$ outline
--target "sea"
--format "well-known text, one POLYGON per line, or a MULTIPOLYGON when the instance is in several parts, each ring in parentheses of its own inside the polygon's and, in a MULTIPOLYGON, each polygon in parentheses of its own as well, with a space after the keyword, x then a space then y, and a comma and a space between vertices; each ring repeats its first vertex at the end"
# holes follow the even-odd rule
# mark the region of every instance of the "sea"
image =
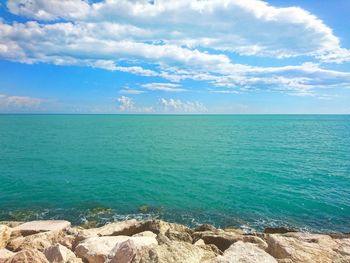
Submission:
POLYGON ((66 219, 77 225, 92 224, 98 225, 113 221, 134 218, 142 220, 154 218, 163 219, 192 226, 207 223, 223 228, 234 227, 249 232, 260 231, 267 227, 284 227, 301 231, 324 232, 350 232, 350 115, 116 115, 2 114, 0 118, 0 220, 66 219))

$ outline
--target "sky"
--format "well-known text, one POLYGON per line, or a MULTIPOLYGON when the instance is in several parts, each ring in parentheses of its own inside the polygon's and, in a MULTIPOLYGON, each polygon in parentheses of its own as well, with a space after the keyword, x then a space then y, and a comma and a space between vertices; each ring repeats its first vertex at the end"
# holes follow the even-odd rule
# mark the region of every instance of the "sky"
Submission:
POLYGON ((0 0, 0 113, 96 113, 171 114, 176 113, 205 114, 350 114, 350 0, 191 0, 0 0))

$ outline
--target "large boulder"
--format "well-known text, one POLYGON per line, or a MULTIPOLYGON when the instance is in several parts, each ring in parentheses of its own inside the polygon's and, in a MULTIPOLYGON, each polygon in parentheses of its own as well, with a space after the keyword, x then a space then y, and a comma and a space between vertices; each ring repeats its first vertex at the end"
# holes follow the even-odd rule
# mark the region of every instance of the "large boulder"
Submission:
POLYGON ((137 251, 136 255, 132 261, 132 263, 195 263, 199 263, 205 260, 208 260, 215 257, 217 255, 210 249, 206 249, 189 243, 187 242, 172 241, 156 246, 146 247, 137 251))
POLYGON ((165 236, 171 240, 178 241, 183 241, 187 242, 192 243, 192 236, 193 230, 183 225, 178 224, 174 223, 170 223, 160 220, 151 220, 143 222, 142 222, 138 228, 140 232, 143 231, 150 231, 157 234, 158 235, 160 234, 165 236))
POLYGON ((0 225, 0 249, 4 248, 5 247, 7 243, 10 238, 12 230, 11 228, 5 225, 0 225))
POLYGON ((43 252, 45 256, 48 260, 51 263, 82 263, 82 260, 76 257, 74 253, 66 247, 59 244, 56 244, 56 245, 46 248, 43 252))
POLYGON ((42 251, 46 248, 61 242, 65 239, 65 233, 61 231, 47 231, 49 232, 45 232, 31 235, 23 237, 24 236, 17 237, 10 239, 6 247, 8 249, 16 252, 25 249, 36 249, 42 251))
POLYGON ((78 244, 75 250, 75 254, 79 257, 91 263, 101 263, 105 262, 109 258, 113 258, 114 254, 112 254, 118 250, 113 250, 115 247, 120 245, 120 243, 130 240, 132 241, 137 249, 147 246, 156 245, 158 244, 157 240, 153 237, 140 237, 118 236, 105 236, 103 237, 94 237, 88 238, 82 242, 78 244))
POLYGON ((43 253, 35 249, 26 249, 19 252, 17 253, 11 257, 6 260, 5 263, 49 263, 43 253))
POLYGON ((139 229, 140 224, 137 220, 133 219, 132 219, 130 220, 129 220, 118 222, 107 224, 99 228, 94 228, 78 230, 79 232, 78 238, 80 241, 90 237, 107 236, 116 236, 121 235, 130 236, 137 233, 142 232, 139 229))
POLYGON ((133 259, 135 256, 137 252, 137 248, 135 244, 132 240, 129 239, 125 241, 117 244, 112 250, 109 255, 110 261, 110 263, 130 263, 133 259))
POLYGON ((142 232, 132 235, 134 237, 138 237, 143 236, 152 237, 156 238, 157 236, 156 234, 150 231, 145 231, 143 232, 142 232))
POLYGON ((5 225, 12 228, 16 227, 24 223, 25 222, 19 221, 0 221, 0 225, 5 225))
POLYGON ((308 262, 317 262, 328 263, 335 262, 350 262, 350 244, 348 239, 333 239, 328 235, 301 233, 294 232, 296 233, 276 234, 272 234, 266 235, 266 240, 268 244, 267 252, 269 253, 280 261, 297 263, 308 262))
POLYGON ((277 263, 276 259, 274 258, 263 250, 259 248, 254 244, 250 243, 246 243, 241 241, 238 241, 232 245, 226 250, 222 256, 219 256, 214 259, 206 262, 209 263, 277 263))
POLYGON ((37 221, 30 221, 15 227, 14 230, 15 234, 17 232, 24 236, 35 234, 42 232, 53 231, 61 231, 67 229, 71 224, 70 222, 63 220, 39 220, 37 221))
POLYGON ((265 250, 267 247, 267 243, 261 238, 257 236, 253 235, 245 235, 239 234, 235 232, 226 232, 221 230, 217 230, 215 231, 211 231, 195 232, 192 236, 195 242, 196 240, 202 239, 205 243, 206 244, 212 244, 219 248, 221 251, 225 251, 227 249, 233 244, 238 241, 248 242, 253 243, 260 247, 261 249, 265 250))
POLYGON ((1 249, 0 250, 0 263, 2 263, 7 259, 14 255, 15 253, 12 252, 4 248, 3 248, 1 249))

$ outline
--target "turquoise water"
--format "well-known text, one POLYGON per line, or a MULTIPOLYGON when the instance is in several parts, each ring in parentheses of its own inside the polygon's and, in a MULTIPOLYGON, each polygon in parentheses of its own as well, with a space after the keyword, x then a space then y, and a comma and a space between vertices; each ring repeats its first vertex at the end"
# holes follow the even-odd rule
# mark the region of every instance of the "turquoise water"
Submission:
POLYGON ((231 226, 260 230, 267 226, 288 226, 304 230, 350 232, 350 116, 322 115, 192 115, 179 116, 115 115, 0 115, 0 220, 43 218, 64 218, 79 224, 92 219, 101 222, 130 217, 158 217, 192 225, 200 223, 212 223, 220 227, 231 226))

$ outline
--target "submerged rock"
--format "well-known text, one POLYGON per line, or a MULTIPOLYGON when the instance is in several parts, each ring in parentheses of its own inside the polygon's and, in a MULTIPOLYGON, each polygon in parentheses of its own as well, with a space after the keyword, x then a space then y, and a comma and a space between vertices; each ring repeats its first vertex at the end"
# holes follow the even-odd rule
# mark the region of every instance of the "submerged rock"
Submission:
POLYGON ((263 250, 259 248, 254 244, 250 243, 246 243, 241 241, 238 241, 232 245, 225 251, 223 255, 209 261, 206 261, 206 263, 277 263, 276 259, 274 258, 263 250))
POLYGON ((18 232, 23 236, 25 236, 35 234, 42 232, 55 231, 61 231, 67 229, 71 224, 70 222, 63 220, 45 220, 47 221, 41 220, 37 220, 39 221, 30 221, 15 227, 13 230, 15 231, 13 232, 18 232))
POLYGON ((0 249, 5 248, 7 243, 10 238, 12 231, 13 230, 9 227, 5 225, 0 225, 0 249))
POLYGON ((43 253, 35 249, 26 249, 19 252, 17 253, 11 257, 6 260, 5 263, 49 263, 49 261, 48 261, 43 253))

